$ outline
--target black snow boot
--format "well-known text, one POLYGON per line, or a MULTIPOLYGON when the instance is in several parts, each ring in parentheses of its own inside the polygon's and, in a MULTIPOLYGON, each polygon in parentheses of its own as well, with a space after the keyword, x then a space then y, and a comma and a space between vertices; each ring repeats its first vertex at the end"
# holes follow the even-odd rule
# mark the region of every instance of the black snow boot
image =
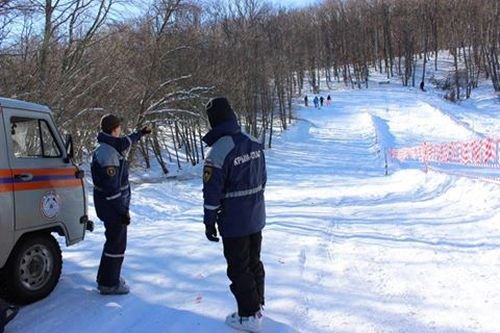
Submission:
POLYGON ((0 300, 0 333, 3 333, 4 331, 5 326, 17 315, 19 308, 16 306, 7 303, 1 299, 0 300))

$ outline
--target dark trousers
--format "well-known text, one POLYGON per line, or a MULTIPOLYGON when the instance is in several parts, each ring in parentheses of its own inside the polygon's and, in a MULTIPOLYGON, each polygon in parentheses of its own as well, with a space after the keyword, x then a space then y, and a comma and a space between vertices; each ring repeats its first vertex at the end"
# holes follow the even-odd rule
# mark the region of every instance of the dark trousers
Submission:
POLYGON ((108 222, 104 221, 106 241, 104 245, 99 268, 97 275, 97 284, 110 287, 118 285, 121 271, 121 267, 124 259, 127 240, 127 226, 118 222, 108 222))
POLYGON ((251 316, 258 312, 261 305, 264 305, 264 287, 265 273, 263 264, 260 259, 261 246, 263 233, 259 232, 248 236, 229 238, 223 238, 224 255, 227 262, 227 274, 231 282, 230 289, 236 298, 239 316, 251 316))

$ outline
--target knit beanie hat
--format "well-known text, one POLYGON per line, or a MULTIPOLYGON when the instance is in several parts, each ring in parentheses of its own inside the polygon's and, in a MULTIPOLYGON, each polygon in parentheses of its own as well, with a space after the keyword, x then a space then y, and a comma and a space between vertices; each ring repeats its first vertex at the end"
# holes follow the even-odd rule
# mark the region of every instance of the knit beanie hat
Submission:
POLYGON ((228 100, 224 97, 215 97, 208 102, 206 106, 206 111, 209 121, 210 125, 212 129, 218 125, 228 120, 232 120, 236 121, 236 116, 230 105, 228 100))
POLYGON ((121 125, 121 120, 117 117, 111 114, 107 114, 102 117, 100 123, 102 131, 110 135, 112 131, 116 128, 121 125))

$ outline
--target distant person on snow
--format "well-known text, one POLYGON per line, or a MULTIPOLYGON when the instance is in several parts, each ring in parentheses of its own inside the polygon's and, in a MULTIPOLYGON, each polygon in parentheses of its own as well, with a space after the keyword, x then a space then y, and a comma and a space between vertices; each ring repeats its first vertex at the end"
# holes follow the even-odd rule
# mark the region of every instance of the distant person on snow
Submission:
POLYGON ((319 100, 318 96, 315 96, 313 101, 314 103, 315 108, 319 108, 319 100))
POLYGON ((304 98, 304 103, 307 108, 308 105, 308 97, 306 94, 304 98))
POLYGON ((150 129, 146 127, 128 136, 121 136, 121 120, 112 114, 107 114, 101 120, 101 131, 97 137, 98 145, 92 157, 91 170, 94 187, 94 202, 97 215, 104 223, 106 242, 105 242, 97 275, 98 290, 102 295, 121 294, 129 294, 129 288, 124 279, 120 276, 122 263, 124 259, 127 239, 127 227, 130 223, 129 207, 131 194, 128 177, 128 171, 127 156, 132 144, 136 143, 143 135, 152 133, 150 129))
POLYGON ((329 107, 331 104, 331 96, 329 95, 327 95, 326 102, 327 107, 329 107))
POLYGON ((263 145, 257 140, 242 132, 235 114, 226 98, 219 97, 211 99, 205 107, 211 129, 202 140, 211 148, 205 161, 203 175, 204 216, 205 234, 208 240, 218 242, 216 224, 222 237, 224 255, 227 262, 227 275, 231 282, 230 289, 236 299, 238 311, 226 316, 226 324, 233 328, 250 332, 262 332, 262 317, 261 308, 264 304, 264 267, 260 258, 262 238, 262 230, 265 224, 265 207, 264 194, 267 178, 263 145))
POLYGON ((322 95, 320 98, 320 106, 323 107, 324 102, 324 98, 322 95))

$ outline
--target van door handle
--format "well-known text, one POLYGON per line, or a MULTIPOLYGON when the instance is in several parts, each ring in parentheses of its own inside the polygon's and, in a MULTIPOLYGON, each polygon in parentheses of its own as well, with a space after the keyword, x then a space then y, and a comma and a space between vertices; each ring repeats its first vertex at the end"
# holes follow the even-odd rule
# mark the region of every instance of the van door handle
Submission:
POLYGON ((18 175, 14 175, 14 177, 16 180, 29 181, 33 179, 33 175, 31 174, 16 174, 18 175))

